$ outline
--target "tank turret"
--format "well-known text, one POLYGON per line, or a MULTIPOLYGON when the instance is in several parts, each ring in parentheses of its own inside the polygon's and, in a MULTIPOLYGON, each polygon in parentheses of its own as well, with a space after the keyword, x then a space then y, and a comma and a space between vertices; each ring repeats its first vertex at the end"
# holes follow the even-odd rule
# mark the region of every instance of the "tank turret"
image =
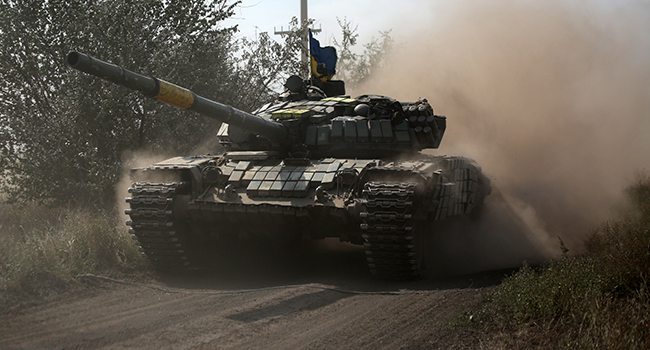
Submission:
POLYGON ((353 99, 346 96, 332 96, 332 92, 345 92, 342 82, 320 82, 311 84, 310 80, 304 81, 296 76, 290 77, 286 84, 288 91, 280 96, 278 103, 269 103, 251 114, 197 95, 191 91, 160 79, 139 74, 81 53, 72 52, 67 55, 67 63, 73 68, 140 92, 147 96, 171 105, 196 112, 224 123, 218 133, 220 143, 229 151, 260 151, 273 150, 313 158, 345 156, 359 158, 388 157, 415 153, 426 148, 439 148, 446 126, 446 117, 435 115, 426 98, 413 102, 399 102, 389 97, 374 95, 364 95, 353 99), (261 142, 254 142, 258 136, 270 141, 271 145, 261 142))

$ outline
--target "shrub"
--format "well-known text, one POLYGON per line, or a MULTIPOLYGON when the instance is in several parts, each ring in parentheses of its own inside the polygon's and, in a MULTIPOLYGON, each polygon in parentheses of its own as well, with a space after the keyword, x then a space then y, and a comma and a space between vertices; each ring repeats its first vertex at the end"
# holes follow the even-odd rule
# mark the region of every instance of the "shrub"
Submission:
POLYGON ((515 344, 523 343, 543 348, 598 349, 644 349, 650 347, 650 300, 648 296, 648 279, 650 275, 650 178, 644 172, 628 190, 629 205, 619 219, 602 224, 585 243, 586 253, 573 257, 566 256, 541 268, 524 267, 486 295, 486 301, 479 313, 479 320, 489 329, 508 333, 515 344))
POLYGON ((35 204, 18 205, 14 204, 0 204, 0 289, 7 295, 27 295, 42 294, 50 290, 64 287, 76 274, 91 273, 101 273, 123 271, 144 267, 145 263, 122 223, 118 223, 113 212, 52 208, 35 204))

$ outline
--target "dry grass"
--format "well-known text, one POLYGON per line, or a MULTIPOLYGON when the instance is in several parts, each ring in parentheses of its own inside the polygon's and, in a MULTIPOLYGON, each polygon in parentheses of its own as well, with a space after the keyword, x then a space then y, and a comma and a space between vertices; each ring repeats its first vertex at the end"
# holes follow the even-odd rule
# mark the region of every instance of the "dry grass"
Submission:
POLYGON ((497 337, 511 348, 520 348, 524 343, 526 348, 553 349, 647 349, 650 345, 650 299, 648 293, 648 280, 650 276, 650 177, 643 173, 636 183, 628 188, 630 207, 620 219, 603 224, 586 242, 586 254, 574 257, 566 256, 542 268, 525 267, 487 295, 478 319, 492 337, 497 337))
POLYGON ((145 267, 146 263, 137 250, 123 223, 117 221, 115 214, 105 211, 76 210, 49 207, 35 204, 14 204, 0 203, 0 292, 4 301, 12 299, 48 294, 54 291, 65 289, 77 274, 90 273, 104 273, 109 274, 128 271, 145 267))

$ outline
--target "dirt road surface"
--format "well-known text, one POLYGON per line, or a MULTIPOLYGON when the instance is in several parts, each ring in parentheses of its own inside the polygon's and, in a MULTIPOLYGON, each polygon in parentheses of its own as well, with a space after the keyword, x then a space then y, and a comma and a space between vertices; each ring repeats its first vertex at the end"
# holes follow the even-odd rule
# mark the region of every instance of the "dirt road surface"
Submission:
POLYGON ((440 236, 440 240, 430 244, 446 248, 437 251, 432 248, 428 260, 436 265, 425 279, 417 281, 384 281, 372 279, 367 270, 363 248, 329 241, 306 246, 296 255, 262 245, 257 247, 246 246, 230 252, 220 264, 221 268, 194 276, 164 277, 135 284, 126 284, 87 277, 79 278, 81 287, 62 296, 27 307, 0 311, 0 349, 450 349, 471 349, 485 347, 482 339, 471 331, 449 327, 449 321, 466 316, 472 305, 479 302, 484 289, 499 284, 503 277, 513 271, 502 268, 533 254, 535 249, 522 240, 521 229, 508 218, 488 212, 483 224, 470 230, 446 227, 444 231, 455 238, 440 236))
POLYGON ((480 287, 493 285, 501 279, 503 272, 411 282, 391 282, 375 281, 368 277, 363 265, 340 272, 338 268, 362 257, 356 249, 325 254, 321 262, 327 265, 309 277, 302 277, 303 269, 296 268, 293 275, 272 272, 279 266, 273 263, 248 275, 256 278, 245 281, 232 274, 216 276, 205 275, 148 282, 142 285, 124 284, 84 277, 84 286, 79 290, 42 304, 6 312, 0 316, 0 349, 431 349, 458 346, 469 349, 479 341, 448 331, 447 323, 480 300, 480 287), (370 294, 380 292, 399 292, 406 289, 412 294, 370 294))

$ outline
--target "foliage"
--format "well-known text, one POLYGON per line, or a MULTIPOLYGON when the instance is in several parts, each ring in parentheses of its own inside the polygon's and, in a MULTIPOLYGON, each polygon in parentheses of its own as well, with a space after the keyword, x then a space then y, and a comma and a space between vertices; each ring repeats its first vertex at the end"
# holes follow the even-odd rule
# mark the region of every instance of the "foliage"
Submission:
POLYGON ((112 273, 142 268, 146 266, 145 260, 139 253, 135 244, 122 226, 121 220, 116 220, 115 212, 99 211, 75 210, 48 207, 32 203, 27 205, 0 204, 0 289, 5 298, 38 295, 50 290, 64 287, 76 274, 91 273, 112 273))
MULTIPOLYGON (((219 123, 201 116, 174 109, 133 92, 70 69, 63 64, 65 55, 74 49, 138 72, 157 77, 186 87, 205 97, 245 110, 253 110, 276 94, 287 77, 293 74, 305 76, 308 68, 299 60, 302 44, 301 36, 309 22, 300 26, 296 17, 291 20, 289 33, 279 44, 264 33, 254 40, 234 40, 235 27, 221 28, 221 21, 233 15, 237 0, 153 0, 147 1, 123 0, 77 0, 73 1, 47 0, 0 0, 0 150, 0 189, 9 194, 10 199, 24 202, 34 200, 46 203, 102 206, 113 200, 113 192, 123 166, 125 154, 141 150, 169 156, 191 154, 194 149, 218 151, 214 136, 219 123)), ((383 57, 393 44, 388 32, 383 32, 381 40, 372 39, 361 56, 351 53, 358 37, 348 21, 339 22, 344 29, 339 72, 351 87, 357 84, 383 64, 383 57)))
MULTIPOLYGON (((113 0, 0 0, 0 150, 0 189, 9 194, 11 200, 24 202, 34 200, 46 203, 102 206, 113 200, 113 192, 123 166, 125 154, 141 150, 169 156, 191 154, 195 149, 217 152, 214 135, 220 123, 198 115, 181 111, 145 98, 136 93, 65 67, 64 58, 71 49, 83 52, 134 71, 153 76, 184 86, 205 97, 245 110, 255 109, 275 95, 290 74, 305 75, 307 68, 299 59, 302 48, 301 36, 307 24, 299 25, 296 18, 292 19, 289 32, 279 44, 264 33, 254 40, 234 40, 235 27, 221 28, 221 21, 233 15, 237 0, 113 0)), ((376 40, 365 46, 364 55, 352 55, 350 49, 356 42, 356 35, 347 22, 340 22, 344 30, 344 49, 339 71, 351 86, 362 81, 383 62, 383 56, 393 43, 387 31, 380 42, 376 40)))
POLYGON ((239 99, 233 93, 232 34, 236 28, 220 28, 219 23, 233 14, 233 5, 226 0, 163 1, 105 0, 60 1, 42 0, 0 0, 0 140, 3 172, 7 182, 6 189, 14 199, 84 203, 96 203, 112 197, 113 186, 117 181, 124 150, 145 148, 160 152, 185 152, 216 132, 217 123, 167 107, 134 93, 67 68, 63 62, 68 51, 77 50, 116 64, 186 86, 199 94, 237 106, 239 99))
POLYGON ((236 95, 246 96, 247 100, 242 102, 247 110, 251 110, 268 101, 269 97, 284 89, 282 85, 290 75, 306 76, 307 69, 300 61, 300 53, 302 49, 301 36, 306 26, 298 26, 298 19, 293 16, 288 30, 283 35, 284 43, 279 43, 271 39, 267 32, 263 32, 254 40, 243 38, 241 43, 242 55, 238 62, 241 74, 235 78, 237 89, 236 95))
POLYGON ((489 294, 480 318, 487 326, 517 334, 527 344, 536 344, 541 347, 581 349, 641 349, 650 346, 650 330, 647 326, 650 321, 650 299, 648 293, 648 283, 650 276, 650 187, 650 177, 643 173, 636 183, 627 190, 631 203, 625 215, 618 220, 603 224, 586 242, 586 254, 574 257, 565 256, 545 267, 536 269, 526 266, 489 294))
POLYGON ((345 81, 348 86, 355 87, 362 83, 386 64, 386 58, 393 48, 394 40, 390 35, 391 30, 385 31, 380 31, 380 38, 372 38, 370 42, 363 45, 364 49, 363 54, 354 53, 354 46, 356 46, 359 34, 357 33, 358 25, 353 27, 353 24, 345 18, 341 20, 337 18, 338 23, 342 31, 342 39, 340 42, 334 39, 334 44, 337 48, 338 53, 337 74, 337 78, 345 81))

